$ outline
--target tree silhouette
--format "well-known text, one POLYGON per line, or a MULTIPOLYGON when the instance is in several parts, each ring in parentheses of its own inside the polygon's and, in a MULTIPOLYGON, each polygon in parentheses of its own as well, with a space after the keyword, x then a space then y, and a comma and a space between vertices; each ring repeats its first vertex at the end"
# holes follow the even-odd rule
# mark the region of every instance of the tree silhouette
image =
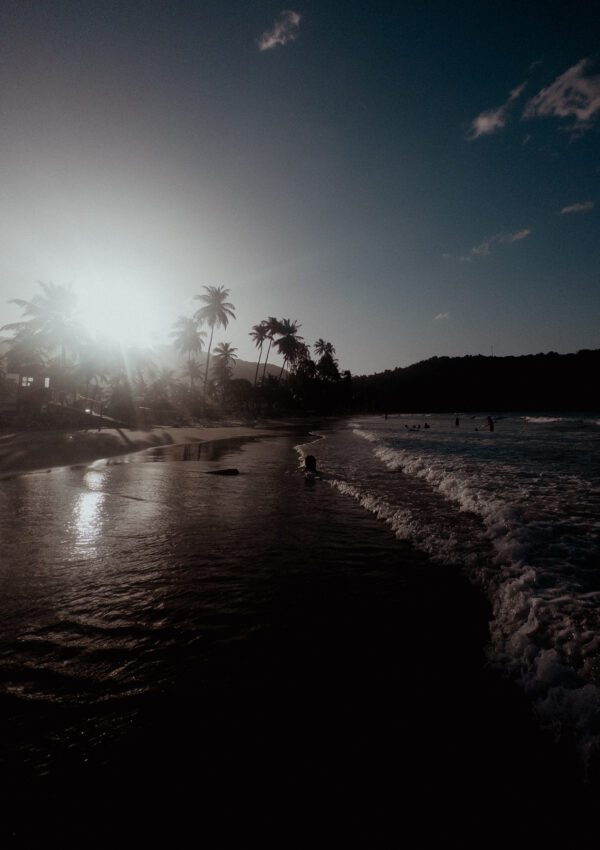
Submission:
POLYGON ((316 355, 320 357, 326 354, 330 354, 331 355, 335 354, 335 349, 331 343, 320 338, 315 342, 314 347, 316 355))
POLYGON ((251 332, 249 334, 252 338, 259 349, 259 355, 256 367, 254 386, 256 386, 257 382, 259 367, 264 343, 269 335, 268 323, 264 320, 258 324, 254 325, 251 332))
POLYGON ((336 381, 340 380, 340 376, 338 367, 338 363, 334 356, 335 349, 331 342, 328 342, 320 337, 314 344, 315 353, 320 357, 316 367, 319 375, 322 379, 329 381, 336 381))
POLYGON ((237 349, 227 342, 222 342, 217 345, 213 351, 215 362, 213 369, 213 373, 222 386, 232 377, 235 362, 237 358, 235 353, 237 349))
POLYGON ((235 319, 234 305, 226 300, 229 296, 229 290, 224 287, 204 286, 205 293, 194 296, 196 300, 204 301, 204 306, 197 311, 194 317, 198 322, 206 322, 211 330, 205 371, 203 392, 206 397, 206 390, 214 330, 217 327, 227 328, 230 318, 235 319))
POLYGON ((296 320, 282 319, 279 325, 280 338, 275 343, 280 354, 285 358, 279 376, 280 381, 287 362, 294 363, 299 356, 302 349, 304 349, 303 341, 303 337, 299 336, 298 332, 300 325, 296 320))
POLYGON ((177 353, 185 357, 190 361, 201 352, 206 332, 199 330, 199 321, 195 318, 181 316, 175 321, 172 331, 170 335, 173 339, 173 345, 177 353))
POLYGON ((55 351, 59 351, 59 365, 61 370, 65 370, 67 350, 76 352, 83 341, 85 336, 77 314, 77 298, 70 287, 49 283, 39 282, 42 292, 35 294, 30 301, 22 299, 12 299, 10 303, 14 303, 21 307, 26 318, 21 321, 3 326, 1 330, 12 330, 18 338, 24 334, 30 341, 35 343, 40 351, 51 354, 55 351))
POLYGON ((183 374, 190 379, 190 390, 194 391, 194 381, 202 376, 202 370, 200 364, 195 359, 191 358, 186 361, 186 363, 182 370, 183 374))
POLYGON ((267 330, 267 338, 269 339, 269 343, 263 367, 262 380, 264 384, 266 371, 269 354, 274 341, 275 335, 281 333, 281 322, 275 317, 270 316, 267 320, 264 320, 267 330))

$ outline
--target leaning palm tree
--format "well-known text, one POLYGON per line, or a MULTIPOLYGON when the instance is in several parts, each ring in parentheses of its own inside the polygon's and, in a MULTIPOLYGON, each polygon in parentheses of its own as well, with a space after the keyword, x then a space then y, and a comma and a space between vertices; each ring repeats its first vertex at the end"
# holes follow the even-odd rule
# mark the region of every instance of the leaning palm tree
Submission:
POLYGON ((259 353, 255 375, 254 386, 256 386, 257 382, 259 367, 262 355, 263 346, 265 341, 268 337, 268 327, 266 321, 264 320, 253 326, 252 330, 249 334, 252 338, 259 349, 259 353))
POLYGON ((305 349, 303 342, 303 338, 297 334, 300 326, 298 322, 287 319, 282 319, 280 323, 280 337, 275 343, 280 354, 285 358, 279 376, 280 381, 286 365, 294 362, 299 355, 301 350, 305 349))
POLYGON ((275 335, 281 333, 281 322, 276 318, 271 316, 266 320, 263 321, 267 329, 267 337, 269 340, 269 344, 263 367, 262 380, 264 384, 266 371, 269 354, 274 341, 275 335))
POLYGON ((206 332, 199 330, 199 323, 197 319, 181 316, 175 322, 173 326, 173 330, 170 335, 173 339, 173 346, 178 353, 185 357, 186 355, 189 362, 195 359, 195 355, 199 354, 202 349, 206 332))
POLYGON ((226 329, 230 318, 235 319, 234 305, 226 300, 229 296, 229 290, 224 287, 204 286, 206 293, 193 296, 198 300, 204 302, 204 306, 195 313, 194 318, 199 322, 206 322, 211 330, 205 370, 203 392, 206 397, 206 390, 214 330, 215 328, 220 326, 226 329))

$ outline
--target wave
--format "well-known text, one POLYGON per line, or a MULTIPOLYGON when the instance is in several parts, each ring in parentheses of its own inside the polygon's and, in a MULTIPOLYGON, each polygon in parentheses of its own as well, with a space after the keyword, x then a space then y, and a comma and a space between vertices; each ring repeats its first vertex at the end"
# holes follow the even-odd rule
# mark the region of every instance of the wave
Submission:
POLYGON ((586 762, 591 754, 600 750, 600 645, 599 628, 600 590, 586 589, 581 579, 597 545, 597 528, 574 518, 542 518, 530 509, 531 496, 527 477, 507 487, 508 497, 499 494, 500 484, 511 472, 498 458, 482 475, 481 467, 467 458, 419 452, 420 445, 411 442, 411 449, 397 448, 368 428, 354 426, 353 433, 370 444, 372 453, 390 470, 402 471, 410 482, 425 482, 430 491, 430 503, 412 494, 408 502, 396 503, 372 488, 337 478, 333 485, 390 525, 396 536, 409 541, 439 563, 461 563, 470 579, 482 588, 492 603, 494 617, 490 625, 489 660, 521 685, 533 704, 542 724, 561 734, 574 736, 586 762))
POLYGON ((600 421, 594 417, 577 417, 530 415, 526 415, 521 418, 527 423, 535 425, 555 425, 555 424, 577 428, 594 428, 600 425, 600 421))

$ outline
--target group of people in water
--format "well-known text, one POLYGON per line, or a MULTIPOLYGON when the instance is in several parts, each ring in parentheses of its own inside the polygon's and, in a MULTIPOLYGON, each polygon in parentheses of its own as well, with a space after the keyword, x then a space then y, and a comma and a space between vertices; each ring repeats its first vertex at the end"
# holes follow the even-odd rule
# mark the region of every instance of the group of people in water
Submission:
MULTIPOLYGON (((308 477, 313 477, 318 474, 316 458, 310 454, 305 457, 303 470, 308 477)), ((487 416, 486 424, 482 426, 482 430, 487 428, 490 432, 494 432, 494 421, 491 416, 487 416)), ((419 422, 418 424, 409 426, 406 423, 404 427, 409 431, 421 431, 421 425, 419 422)), ((455 422, 455 427, 460 427, 460 421, 459 417, 456 417, 455 422)), ((426 421, 423 426, 423 429, 429 429, 431 426, 426 421)), ((387 412, 385 415, 385 419, 389 418, 387 412)), ((474 429, 478 431, 479 427, 474 429)))
MULTIPOLYGON (((490 433, 494 431, 494 421, 491 416, 487 416, 486 424, 482 426, 481 430, 489 429, 490 433)), ((406 430, 411 431, 418 431, 422 429, 420 424, 410 426, 406 424, 404 426, 406 430)), ((460 427, 460 418, 457 416, 455 420, 455 427, 460 427)), ((429 429, 431 426, 426 421, 423 426, 424 429, 429 429)), ((388 419, 388 414, 385 414, 385 418, 388 419)), ((475 428, 476 431, 480 430, 479 428, 475 428)))

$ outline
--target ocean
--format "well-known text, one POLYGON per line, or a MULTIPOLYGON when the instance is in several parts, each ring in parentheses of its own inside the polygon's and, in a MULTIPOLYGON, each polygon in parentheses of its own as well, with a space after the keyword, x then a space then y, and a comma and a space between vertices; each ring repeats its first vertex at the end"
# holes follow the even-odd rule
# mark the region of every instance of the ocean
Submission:
POLYGON ((593 762, 598 732, 596 661, 597 571, 598 424, 588 417, 518 417, 499 418, 492 433, 482 430, 486 418, 408 417, 363 417, 274 430, 272 436, 160 448, 77 466, 15 476, 0 482, 0 689, 1 769, 4 782, 0 837, 6 847, 107 847, 204 844, 209 847, 338 845, 387 847, 412 833, 411 847, 503 847, 540 841, 578 848, 595 846, 593 762), (317 457, 319 476, 306 479, 302 460, 309 452, 317 457), (238 476, 206 474, 235 467, 238 476))
POLYGON ((597 756, 600 740, 600 417, 581 414, 515 414, 496 416, 491 433, 485 414, 456 417, 447 415, 356 418, 314 448, 329 484, 386 523, 399 539, 405 540, 443 566, 458 566, 473 584, 481 588, 493 607, 487 658, 505 675, 518 683, 532 704, 540 723, 577 746, 584 761, 597 756))

